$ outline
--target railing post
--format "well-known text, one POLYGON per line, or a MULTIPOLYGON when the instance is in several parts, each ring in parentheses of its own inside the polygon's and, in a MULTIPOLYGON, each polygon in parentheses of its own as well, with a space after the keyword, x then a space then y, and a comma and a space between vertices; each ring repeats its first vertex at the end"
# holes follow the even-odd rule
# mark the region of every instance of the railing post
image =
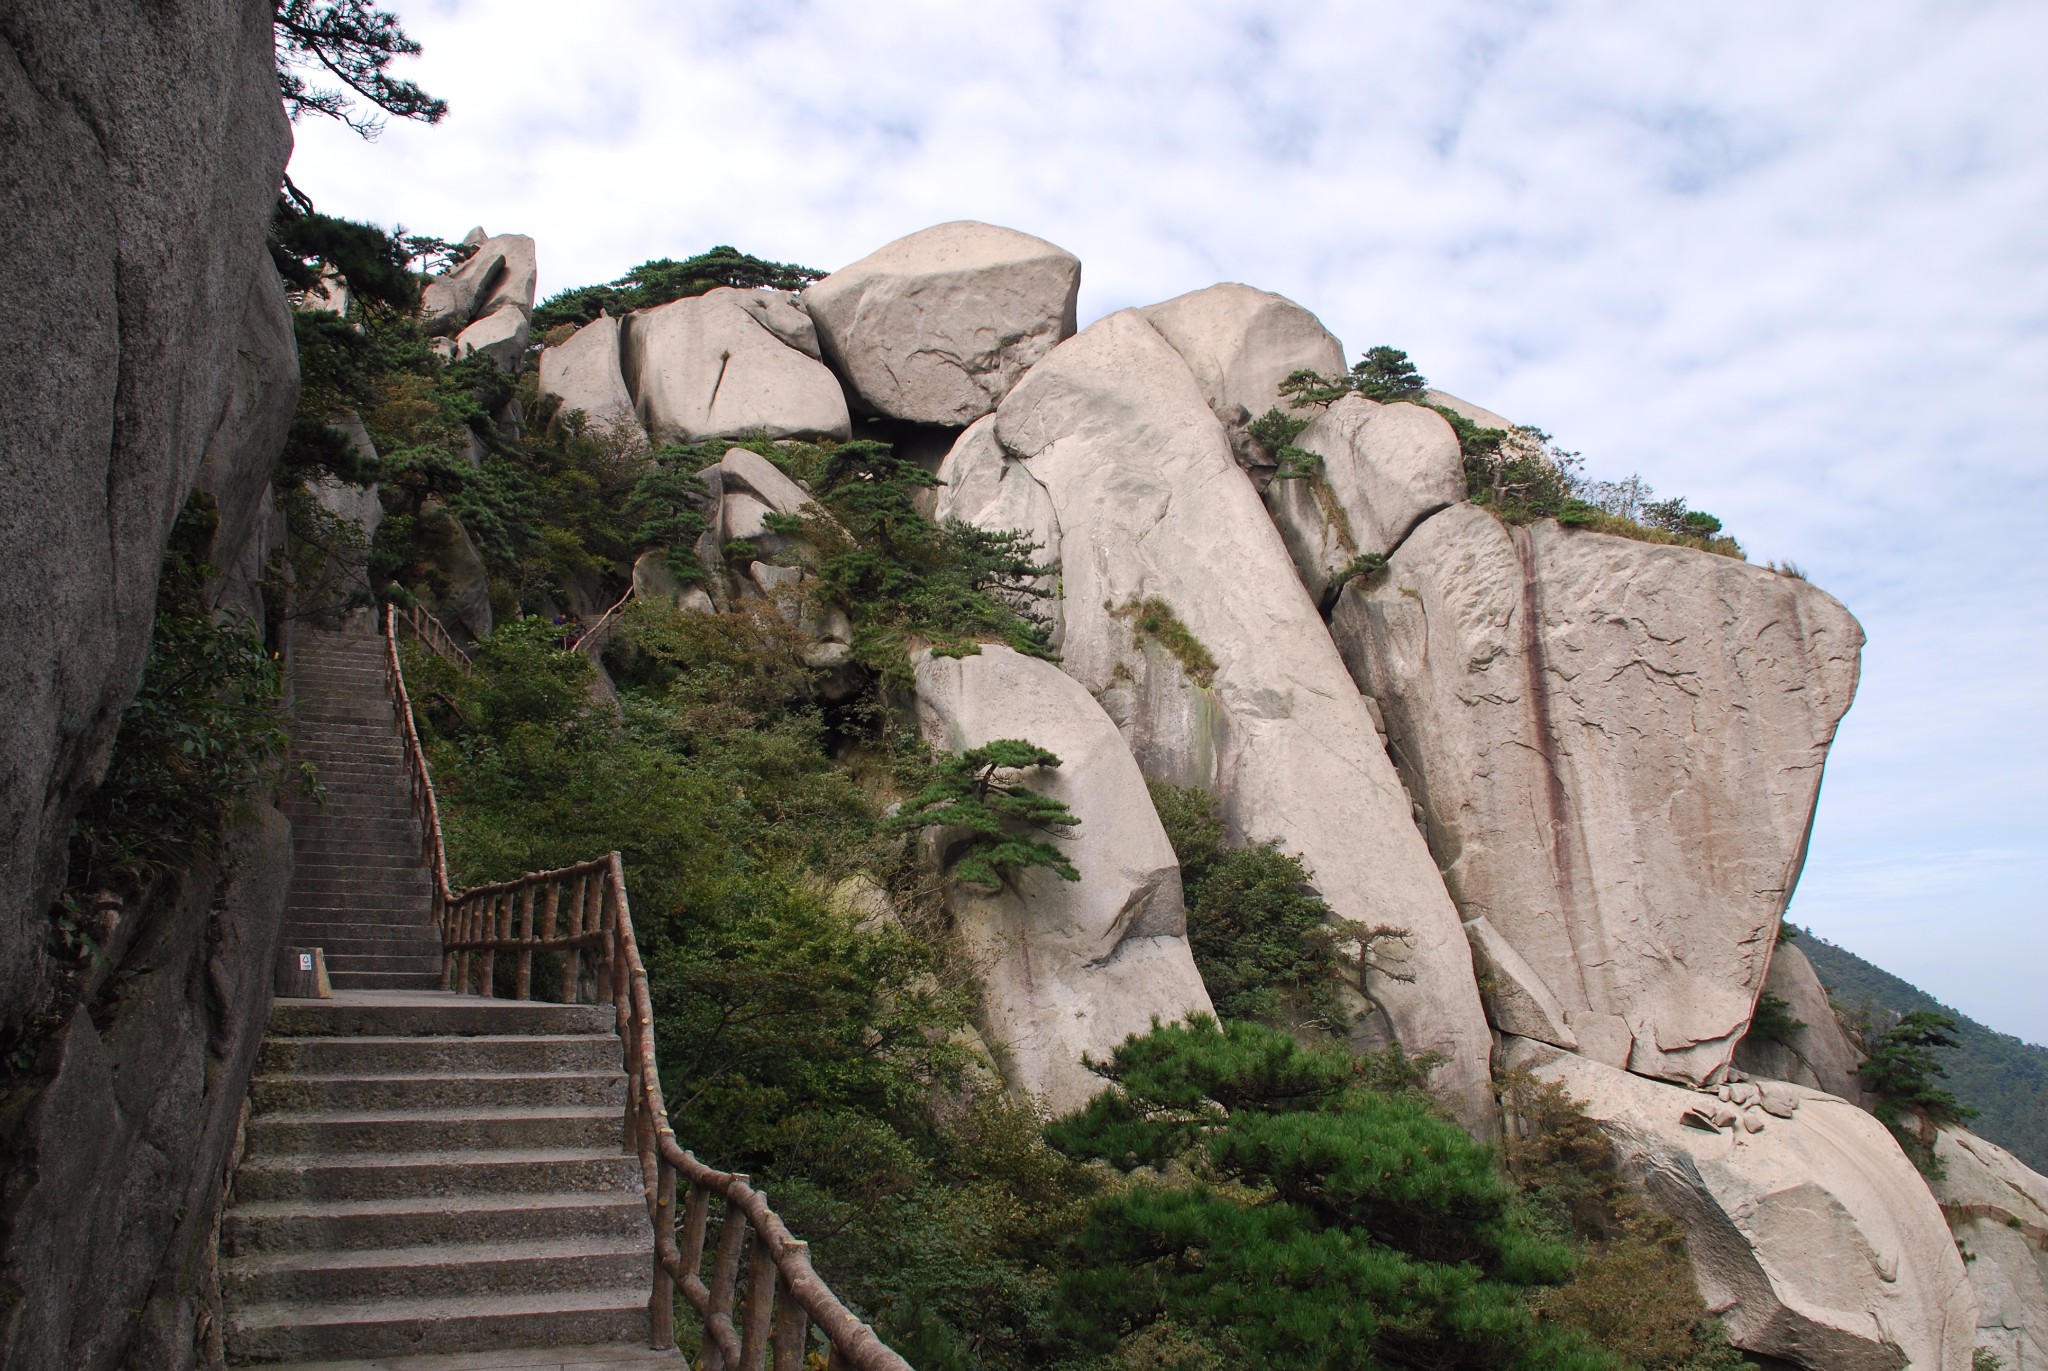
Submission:
POLYGON ((654 1219, 656 1230, 653 1283, 649 1307, 650 1329, 650 1347, 654 1350, 666 1350, 674 1346, 674 1280, 661 1258, 664 1237, 672 1239, 675 1219, 676 1172, 666 1159, 658 1161, 659 1172, 654 1219))
MULTIPOLYGON (((721 1320, 730 1328, 741 1251, 746 1239, 749 1221, 743 1210, 728 1199, 724 1209, 709 1291, 707 1321, 721 1320)), ((707 1330, 702 1371, 737 1371, 726 1366, 725 1357, 707 1330)), ((744 1182, 747 1178, 739 1175, 738 1180, 744 1182)))
POLYGON ((530 1000, 531 994, 535 905, 537 893, 536 886, 529 886, 522 892, 518 936, 524 944, 518 955, 516 997, 520 1001, 530 1000))
MULTIPOLYGON (((580 948, 571 948, 564 961, 563 1003, 574 1004, 581 1003, 582 953, 580 948)), ((584 933, 586 888, 589 877, 579 874, 572 890, 569 913, 568 938, 578 938, 584 933)))
MULTIPOLYGON (((481 905, 479 935, 482 940, 496 937, 499 910, 506 897, 501 894, 492 896, 481 905)), ((478 993, 484 997, 494 997, 495 948, 485 948, 481 955, 478 993)))
MULTIPOLYGON (((809 1327, 808 1314, 790 1289, 783 1288, 776 1302, 776 1314, 771 1346, 773 1371, 804 1371, 806 1345, 809 1327)), ((807 1243, 792 1241, 785 1246, 786 1253, 807 1254, 807 1243)))
POLYGON ((471 954, 467 946, 472 900, 465 900, 456 906, 451 917, 451 923, 455 933, 454 941, 465 944, 457 954, 456 992, 466 994, 471 992, 470 974, 471 954))
POLYGON ((597 1003, 601 1005, 612 1005, 617 999, 613 973, 617 956, 619 900, 612 880, 607 876, 601 879, 599 930, 605 935, 599 946, 598 961, 595 967, 595 987, 597 1003))
POLYGON ((762 1371, 763 1357, 768 1345, 779 1272, 774 1256, 764 1238, 757 1231, 752 1242, 749 1257, 741 1352, 741 1364, 745 1371, 762 1371))

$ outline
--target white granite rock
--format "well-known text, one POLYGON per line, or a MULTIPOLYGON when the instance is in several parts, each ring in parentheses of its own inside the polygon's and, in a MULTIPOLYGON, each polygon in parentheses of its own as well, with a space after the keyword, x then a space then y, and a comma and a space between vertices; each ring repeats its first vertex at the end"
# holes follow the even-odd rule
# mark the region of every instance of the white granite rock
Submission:
POLYGON ((503 371, 514 372, 519 369, 529 341, 530 329, 527 312, 509 301, 470 324, 455 338, 456 356, 462 356, 474 352, 490 356, 503 371))
POLYGON ((627 388, 620 363, 620 322, 603 313, 560 343, 541 351, 537 375, 541 392, 560 398, 559 416, 580 410, 592 425, 601 427, 638 426, 632 395, 627 388))
POLYGON ((1464 931, 1410 816, 1410 805, 1365 708, 1252 485, 1234 461, 1225 433, 1180 356, 1138 311, 1123 311, 1092 325, 1039 363, 998 410, 994 431, 1004 451, 1047 493, 1057 529, 1062 598, 1059 645, 1065 668, 1104 703, 1148 775, 1216 792, 1234 839, 1273 840, 1305 860, 1338 918, 1407 930, 1406 939, 1382 948, 1388 968, 1413 980, 1375 973, 1366 985, 1408 1050, 1446 1055, 1435 1081, 1470 1128, 1492 1128, 1488 1035, 1464 931), (1213 680, 1204 685, 1156 640, 1134 640, 1132 606, 1150 597, 1162 600, 1215 660, 1213 680))
POLYGON ((921 423, 963 426, 990 412, 1027 369, 1073 332, 1081 263, 1072 254, 1028 234, 971 221, 942 224, 897 240, 806 288, 803 297, 826 356, 865 405, 882 415, 921 423))
POLYGON ((1514 422, 1494 412, 1442 391, 1431 389, 1424 391, 1424 404, 1449 409, 1483 428, 1510 430, 1518 426, 1514 422))
POLYGON ((1226 422, 1256 420, 1274 407, 1293 413, 1277 389, 1289 374, 1305 369, 1333 377, 1346 372, 1342 345, 1309 311, 1283 296, 1237 283, 1225 283, 1188 293, 1140 311, 1165 340, 1179 352, 1213 411, 1226 422))
POLYGON ((791 293, 765 289, 739 290, 735 302, 765 328, 787 345, 814 359, 823 360, 816 327, 800 297, 791 293))
MULTIPOLYGON (((932 516, 941 523, 956 519, 986 530, 1023 533, 1039 550, 1031 555, 1042 565, 1056 564, 1060 540, 1057 517, 1050 496, 1031 474, 1029 465, 1006 456, 996 438, 994 416, 975 421, 955 442, 937 472, 940 485, 932 516)), ((1043 596, 1021 596, 1018 609, 1053 620, 1057 629, 1057 577, 1049 573, 1033 582, 1043 596)))
POLYGON ((968 952, 982 973, 984 1034, 997 1050, 1010 1085, 1037 1097, 1055 1114, 1077 1109, 1103 1088, 1104 1080, 1081 1065, 1084 1055, 1105 1060, 1127 1037, 1196 1012, 1214 1012, 1188 948, 1178 865, 1140 775, 1117 730, 1084 688, 1053 665, 992 644, 965 658, 920 657, 916 667, 918 712, 927 741, 956 753, 1003 738, 1024 738, 1060 756, 1061 766, 1031 773, 1024 783, 1067 804, 1081 822, 1056 843, 1081 874, 1075 883, 1036 867, 1019 875, 1013 887, 991 897, 951 884, 946 897, 968 952))
POLYGON ((1832 1096, 1776 1082, 1752 1083, 1741 1098, 1727 1099, 1650 1080, 1517 1038, 1506 1053, 1507 1065, 1563 1085, 1607 1135, 1625 1175, 1644 1186, 1654 1203, 1684 1226, 1687 1252, 1708 1308, 1724 1317, 1736 1347, 1817 1371, 1969 1371, 1977 1316, 1969 1279, 1933 1195, 1889 1133, 1869 1114, 1832 1096))
POLYGON ((1306 477, 1272 480, 1263 497, 1312 596, 1322 599, 1333 580, 1360 554, 1389 555, 1423 518, 1465 497, 1465 475, 1456 435, 1441 414, 1407 403, 1383 404, 1350 395, 1317 414, 1294 444, 1322 459, 1316 472, 1306 477))
POLYGON ((851 430, 845 397, 832 373, 821 363, 779 339, 742 302, 752 292, 723 288, 635 313, 623 321, 622 374, 652 439, 692 443, 765 431, 770 438, 848 438, 851 430))
POLYGON ((1430 518, 1403 543, 1382 579, 1345 587, 1330 626, 1359 686, 1379 702, 1407 783, 1426 813, 1431 846, 1465 918, 1485 916, 1520 953, 1562 1005, 1587 1054, 1612 1061, 1623 1033, 1629 1069, 1672 1080, 1704 1082, 1727 1065, 1761 988, 1776 930, 1800 870, 1826 751, 1855 690, 1862 631, 1839 603, 1809 584, 1720 556, 1543 524, 1509 530, 1476 506, 1457 504, 1430 518))
POLYGON ((1576 1051, 1580 1044, 1569 1026, 1564 1008, 1513 947, 1482 915, 1464 924, 1489 1021, 1498 1030, 1576 1051))
POLYGON ((422 327, 432 337, 452 337, 473 321, 486 295, 486 287, 504 265, 503 253, 480 246, 475 254, 449 271, 428 281, 422 290, 421 307, 422 327))
POLYGON ((1966 1267, 1978 1306, 1976 1345, 1999 1357, 2004 1371, 2037 1371, 2048 1366, 2048 1181, 2002 1148, 1961 1128, 1941 1128, 1935 1150, 1945 1174, 1929 1182, 1959 1246, 1971 1255, 1966 1267))

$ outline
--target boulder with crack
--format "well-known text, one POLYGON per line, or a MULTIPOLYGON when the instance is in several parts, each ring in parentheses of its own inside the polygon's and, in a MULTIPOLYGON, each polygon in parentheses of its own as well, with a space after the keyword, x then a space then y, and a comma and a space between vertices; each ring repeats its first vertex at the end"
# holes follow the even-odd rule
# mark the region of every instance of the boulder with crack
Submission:
POLYGON ((1736 1347, 1816 1371, 1969 1371, 1977 1307, 1960 1256, 1928 1188, 1889 1133, 1870 1115, 1838 1098, 1778 1082, 1741 1083, 1741 1099, 1729 1100, 1651 1080, 1528 1040, 1511 1039, 1507 1066, 1562 1085, 1606 1135, 1623 1172, 1684 1228, 1688 1255, 1708 1309, 1724 1318, 1736 1347))
MULTIPOLYGON (((993 431, 1004 455, 1042 489, 1057 536, 1063 666, 1105 705, 1148 776, 1212 789, 1237 839, 1278 841, 1306 861, 1336 916, 1363 926, 1401 929, 1365 988, 1409 1051, 1445 1054, 1436 1081, 1466 1124, 1483 1134, 1493 1127, 1486 1029, 1464 931, 1410 816, 1410 806, 1376 731, 1248 478, 1234 460, 1224 431, 1179 353, 1136 311, 1123 311, 1092 325, 1038 364, 998 410, 993 431)), ((1040 497, 1019 487, 1026 508, 1040 497)))
POLYGON ((540 393, 559 399, 558 420, 579 411, 588 423, 603 428, 639 428, 633 398, 625 383, 620 361, 620 321, 602 312, 598 318, 580 328, 566 340, 542 350, 537 367, 540 393))
POLYGON ((820 361, 787 341, 763 317, 782 313, 758 297, 777 293, 723 288, 633 313, 620 322, 620 374, 647 432, 656 442, 696 442, 765 432, 771 439, 844 439, 850 436, 850 417, 840 383, 820 361))
POLYGON ((1786 941, 1775 948, 1763 990, 1784 1002, 1788 1014, 1800 1025, 1786 1041, 1767 1041, 1750 1032, 1738 1047, 1734 1063, 1748 1074, 1794 1081, 1834 1094, 1855 1103, 1864 1103, 1858 1070, 1864 1060, 1836 1018, 1826 990, 1798 944, 1786 941))
POLYGON ((961 658, 921 656, 916 667, 917 708, 924 733, 930 743, 958 753, 1003 738, 1023 738, 1058 755, 1062 764, 1028 776, 1029 787, 1066 803, 1081 822, 1057 844, 1081 875, 1074 883, 1041 868, 1028 869, 995 896, 951 884, 946 896, 970 955, 982 971, 985 1034, 1001 1055, 1007 1080, 1057 1113, 1079 1108, 1105 1083, 1082 1064, 1084 1056, 1104 1060, 1129 1036, 1212 1007, 1187 945, 1179 868, 1141 776, 1117 730, 1084 688, 1054 665, 992 644, 961 658))
POLYGON ((464 246, 474 246, 475 251, 461 263, 427 282, 421 296, 421 321, 430 337, 456 337, 472 324, 510 305, 529 318, 534 307, 537 278, 537 254, 533 238, 516 234, 489 236, 479 227, 464 238, 464 246))
POLYGON ((1360 689, 1377 699, 1405 777, 1426 814, 1430 844, 1465 918, 1486 917, 1548 986, 1588 1055, 1644 1074, 1693 1083, 1717 1079, 1750 1021, 1782 914, 1802 866, 1824 759, 1856 686, 1862 630, 1839 602, 1805 582, 1717 555, 1540 523, 1509 529, 1482 509, 1461 502, 1429 518, 1399 546, 1384 576, 1344 587, 1330 626, 1360 689))
POLYGON ((1934 1152, 1943 1172, 1929 1182, 1960 1248, 1968 1254, 1967 1269, 1978 1307, 1976 1346, 1999 1357, 2003 1371, 2027 1371, 2048 1366, 2048 1180, 2003 1149, 1959 1127, 1940 1128, 1934 1152))
POLYGON ((1075 330, 1080 261, 1062 248, 1027 234, 970 220, 935 226, 898 240, 809 286, 802 294, 826 357, 865 406, 879 415, 920 423, 960 427, 990 413, 1029 368, 1075 330))

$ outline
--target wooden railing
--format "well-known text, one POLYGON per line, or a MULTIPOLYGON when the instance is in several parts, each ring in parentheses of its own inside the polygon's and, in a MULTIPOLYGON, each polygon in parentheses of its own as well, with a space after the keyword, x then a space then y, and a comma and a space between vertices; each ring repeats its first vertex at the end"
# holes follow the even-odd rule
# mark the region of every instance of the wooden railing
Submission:
POLYGON ((436 796, 407 693, 396 637, 402 623, 433 651, 448 635, 429 614, 386 607, 387 673, 434 889, 434 918, 443 940, 443 989, 493 996, 500 952, 513 957, 512 993, 522 1001, 532 995, 537 953, 560 968, 562 1001, 613 1006, 627 1074, 626 1149, 638 1157, 655 1242, 649 1313, 653 1348, 674 1347, 674 1295, 680 1290, 701 1324, 700 1371, 761 1371, 766 1358, 774 1371, 802 1371, 813 1326, 829 1347, 827 1367, 871 1371, 912 1370, 836 1297, 811 1265, 806 1244, 793 1236, 746 1175, 711 1169, 678 1144, 667 1116, 657 1066, 649 985, 635 936, 620 854, 460 892, 449 888, 436 796), (711 1245, 709 1277, 704 1272, 707 1245, 711 1245))
POLYGON ((592 625, 579 636, 573 649, 593 657, 600 652, 616 630, 626 608, 634 597, 633 592, 630 588, 619 600, 608 608, 592 625))

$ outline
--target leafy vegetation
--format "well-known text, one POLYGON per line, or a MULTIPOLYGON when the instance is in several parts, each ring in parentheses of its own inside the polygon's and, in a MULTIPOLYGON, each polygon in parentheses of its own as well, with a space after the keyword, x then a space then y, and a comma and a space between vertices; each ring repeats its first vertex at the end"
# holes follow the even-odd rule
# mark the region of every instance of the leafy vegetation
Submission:
POLYGON ((1939 1011, 1915 1010, 1905 1014, 1888 1027, 1865 1038, 1866 1059, 1859 1072, 1863 1086, 1872 1098, 1874 1113, 1892 1130, 1923 1170, 1939 1175, 1939 1164, 1932 1151, 1935 1130, 1944 1124, 1961 1124, 1976 1115, 1940 1083, 1948 1074, 1935 1049, 1953 1050, 1961 1045, 1954 1035, 1956 1019, 1939 1011))
POLYGON ((1913 1011, 1932 1011, 1953 1019, 1957 1048, 1941 1049, 1947 1087, 1962 1106, 1975 1112, 1971 1129, 2007 1149, 2036 1170, 2048 1170, 2048 1049, 1993 1030, 1807 929, 1800 933, 1800 944, 1835 1003, 1854 1026, 1875 1032, 1913 1011))
POLYGON ((1066 881, 1079 881, 1080 874, 1059 850, 1032 833, 1063 835, 1081 822, 1063 802, 1031 790, 1015 778, 1020 771, 1057 768, 1061 758, 1025 740, 1000 739, 938 762, 932 782, 888 821, 889 831, 908 832, 940 827, 952 838, 946 858, 947 876, 957 883, 985 894, 997 894, 1029 868, 1044 868, 1066 881))
POLYGON ((1206 687, 1212 684, 1217 667, 1214 657, 1161 597, 1148 597, 1131 601, 1114 612, 1116 617, 1128 620, 1135 638, 1155 641, 1179 662, 1188 678, 1196 685, 1206 687))
POLYGON ((388 69, 395 57, 417 55, 422 48, 403 31, 396 15, 372 7, 365 0, 278 0, 274 14, 277 78, 286 109, 294 120, 308 114, 338 119, 365 138, 374 138, 383 126, 381 114, 433 124, 445 117, 447 102, 431 96, 414 83, 391 75, 388 69), (322 72, 340 83, 339 87, 311 85, 300 72, 310 69, 322 72), (358 115, 357 100, 364 100, 379 114, 358 115))
MULTIPOLYGON (((1593 481, 1584 476, 1581 456, 1560 448, 1548 434, 1531 427, 1486 428, 1450 407, 1428 400, 1428 383, 1403 350, 1376 345, 1344 376, 1329 378, 1305 369, 1291 374, 1278 388, 1293 409, 1324 408, 1352 393, 1382 403, 1405 402, 1428 405, 1444 417, 1457 436, 1466 469, 1467 498, 1512 524, 1553 517, 1562 524, 1652 542, 1684 545, 1740 559, 1743 551, 1714 515, 1690 509, 1683 497, 1656 501, 1649 486, 1636 475, 1619 482, 1593 481)), ((1250 425, 1250 432, 1277 464, 1276 479, 1313 477, 1320 460, 1292 443, 1307 423, 1275 408, 1250 425)))
POLYGON ((596 319, 601 311, 617 316, 725 287, 795 291, 825 274, 812 268, 755 258, 724 244, 681 261, 665 258, 644 262, 613 282, 569 289, 548 298, 534 311, 533 328, 538 335, 566 326, 578 327, 596 319))
POLYGON ((1796 1047, 1797 1034, 1807 1025, 1793 1014, 1790 1003, 1780 996, 1765 990, 1760 996, 1753 1014, 1748 1032, 1749 1036, 1789 1047, 1796 1047))

